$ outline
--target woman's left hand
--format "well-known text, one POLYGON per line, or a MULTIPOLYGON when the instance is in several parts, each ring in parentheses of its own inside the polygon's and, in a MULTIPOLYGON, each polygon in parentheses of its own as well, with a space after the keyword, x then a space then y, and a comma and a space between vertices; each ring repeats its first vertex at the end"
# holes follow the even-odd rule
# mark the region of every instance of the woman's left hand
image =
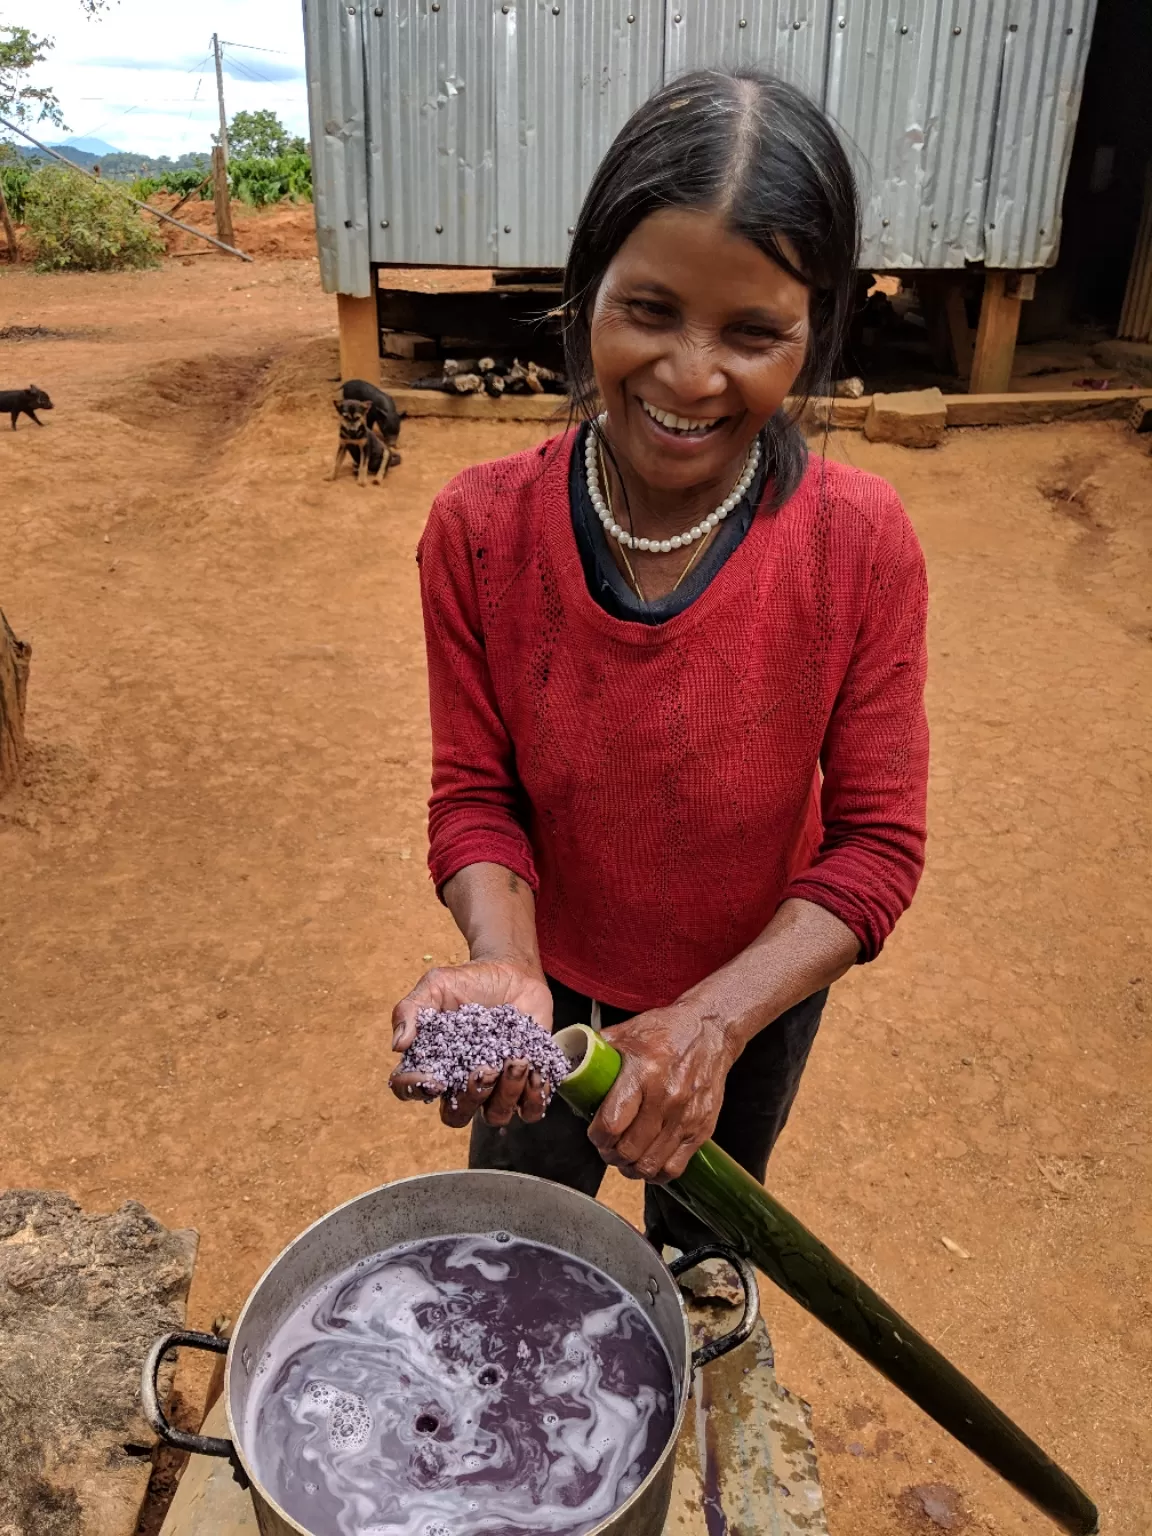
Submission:
POLYGON ((629 1178, 661 1183, 680 1176, 695 1151, 712 1136, 722 1105, 727 1073, 737 1057, 721 1018, 698 1003, 683 1001, 644 1013, 604 1032, 604 1036, 624 1057, 620 1074, 592 1123, 588 1135, 605 1160, 629 1178))

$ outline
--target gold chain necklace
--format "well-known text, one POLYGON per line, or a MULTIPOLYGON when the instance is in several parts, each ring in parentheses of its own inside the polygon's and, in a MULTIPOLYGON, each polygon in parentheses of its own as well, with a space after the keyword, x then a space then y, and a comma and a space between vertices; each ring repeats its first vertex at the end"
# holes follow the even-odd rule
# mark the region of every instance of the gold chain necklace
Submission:
MULTIPOLYGON (((715 527, 705 537, 697 541, 688 561, 670 591, 669 595, 677 590, 688 574, 704 549, 710 543, 715 527)), ((618 546, 629 578, 639 600, 645 604, 649 603, 644 595, 624 545, 620 542, 618 546)), ((611 489, 603 454, 602 446, 598 441, 597 450, 601 481, 607 505, 611 511, 611 489)))

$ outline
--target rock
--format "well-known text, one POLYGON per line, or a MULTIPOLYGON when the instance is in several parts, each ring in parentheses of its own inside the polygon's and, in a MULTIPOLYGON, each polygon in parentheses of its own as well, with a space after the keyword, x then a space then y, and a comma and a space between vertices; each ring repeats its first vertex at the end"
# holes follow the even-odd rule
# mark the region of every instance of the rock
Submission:
POLYGON ((898 1503, 911 1515, 924 1517, 940 1529, 949 1531, 962 1529, 969 1521, 959 1491, 950 1485, 942 1483, 911 1486, 904 1490, 898 1503))
POLYGON ((937 387, 915 391, 874 394, 864 424, 864 434, 872 441, 887 442, 915 448, 937 447, 943 440, 947 423, 947 408, 943 394, 937 387))
POLYGON ((107 1215, 89 1215, 63 1193, 11 1189, 0 1193, 0 1536, 132 1536, 149 1480, 155 1437, 140 1415, 139 1372, 148 1349, 159 1333, 183 1327, 198 1240, 194 1231, 169 1231, 134 1201, 107 1215))

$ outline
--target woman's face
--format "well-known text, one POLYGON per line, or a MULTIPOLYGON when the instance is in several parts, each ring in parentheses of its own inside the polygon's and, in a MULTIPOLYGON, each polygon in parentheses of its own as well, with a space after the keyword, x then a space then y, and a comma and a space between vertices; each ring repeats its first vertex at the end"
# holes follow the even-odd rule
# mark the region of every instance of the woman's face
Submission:
MULTIPOLYGON (((809 335, 808 289, 741 236, 733 234, 717 214, 703 210, 665 209, 644 218, 617 253, 602 279, 591 317, 592 361, 614 449, 646 483, 657 489, 684 490, 737 473, 752 440, 783 402, 803 366, 809 335)), ((780 240, 786 256, 794 258, 787 240, 780 240)))

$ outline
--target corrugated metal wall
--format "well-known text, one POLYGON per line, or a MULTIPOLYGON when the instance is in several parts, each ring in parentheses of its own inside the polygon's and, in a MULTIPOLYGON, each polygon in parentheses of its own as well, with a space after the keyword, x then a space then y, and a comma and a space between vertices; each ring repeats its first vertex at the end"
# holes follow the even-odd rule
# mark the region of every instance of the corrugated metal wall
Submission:
POLYGON ((1142 211, 1127 283, 1118 333, 1120 339, 1141 342, 1152 342, 1152 165, 1148 166, 1145 177, 1142 211))
POLYGON ((305 41, 313 169, 314 201, 321 277, 324 290, 366 296, 370 293, 368 225, 369 213, 364 51, 361 21, 357 6, 334 0, 304 0, 305 41))
POLYGON ((996 123, 990 191, 985 216, 985 260, 989 266, 1017 268, 1051 265, 1058 253, 1061 204, 1095 13, 1095 0, 1011 0, 1003 48, 1002 85, 996 123))
MULTIPOLYGON (((491 266, 498 261, 496 156, 497 76, 491 0, 445 0, 437 5, 428 0, 355 0, 361 6, 365 28, 370 131, 371 259, 376 262, 491 266)), ((345 0, 342 9, 351 10, 354 0, 345 0)))
MULTIPOLYGON (((683 0, 665 5, 665 79, 703 67, 762 64, 803 89, 814 101, 825 101, 828 43, 834 7, 826 0, 683 0)), ((853 7, 860 0, 843 0, 840 9, 853 7)))
POLYGON ((982 259, 984 251, 984 212, 999 90, 998 54, 1005 34, 1006 0, 907 0, 899 6, 882 0, 844 0, 834 25, 825 106, 847 138, 862 194, 865 263, 875 268, 956 267, 982 259))
POLYGON ((493 4, 497 89, 496 128, 499 263, 504 266, 553 266, 562 264, 583 193, 621 124, 662 83, 664 46, 662 8, 648 0, 593 4, 583 0, 519 0, 516 5, 493 4))
POLYGON ((972 261, 1021 269, 1049 265, 1058 251, 1060 209, 1096 0, 306 0, 309 80, 324 286, 367 292, 367 262, 560 267, 583 193, 602 154, 627 116, 661 81, 706 64, 758 63, 799 84, 838 122, 858 170, 864 209, 864 260, 872 269, 959 268, 972 261))

